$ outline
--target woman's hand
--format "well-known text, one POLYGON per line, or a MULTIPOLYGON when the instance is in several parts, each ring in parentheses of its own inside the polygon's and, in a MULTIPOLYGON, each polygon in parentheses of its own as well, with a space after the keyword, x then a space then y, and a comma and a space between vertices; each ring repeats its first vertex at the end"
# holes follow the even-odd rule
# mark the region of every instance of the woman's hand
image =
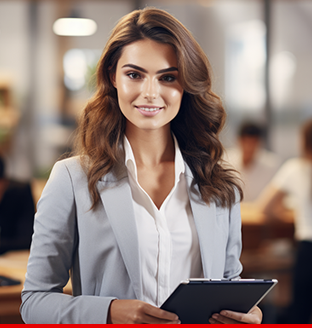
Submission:
POLYGON ((179 324, 180 322, 178 316, 175 314, 161 309, 139 300, 112 300, 108 314, 107 324, 179 324))
POLYGON ((213 314, 209 321, 212 324, 239 324, 243 323, 250 324, 260 324, 262 321, 262 312, 259 307, 255 306, 246 314, 244 313, 235 312, 226 310, 224 310, 219 313, 213 314))

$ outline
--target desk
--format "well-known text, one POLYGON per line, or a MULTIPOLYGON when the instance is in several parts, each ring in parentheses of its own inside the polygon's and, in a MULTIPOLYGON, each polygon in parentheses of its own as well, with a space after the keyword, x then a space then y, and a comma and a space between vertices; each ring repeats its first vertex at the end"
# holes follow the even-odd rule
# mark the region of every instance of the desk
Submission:
MULTIPOLYGON (((29 251, 25 250, 26 251, 16 251, 8 252, 0 256, 0 275, 10 277, 21 281, 21 285, 7 286, 0 286, 0 324, 8 323, 12 323, 16 324, 23 323, 19 313, 19 309, 21 302, 21 293, 25 279, 25 275, 27 267, 27 263, 29 255, 29 251)), ((70 282, 64 287, 64 292, 71 295, 71 286, 70 282)))
POLYGON ((21 281, 21 285, 9 286, 0 286, 0 323, 22 323, 19 313, 19 307, 21 303, 21 293, 23 286, 29 253, 29 251, 17 251, 5 253, 0 257, 0 275, 7 276, 21 281))
POLYGON ((270 220, 264 216, 254 204, 242 203, 241 206, 242 228, 242 240, 243 246, 241 260, 243 267, 242 278, 276 278, 279 282, 269 297, 271 302, 278 307, 285 307, 291 302, 292 271, 294 256, 294 234, 293 213, 290 211, 284 214, 283 221, 274 220, 270 220))
POLYGON ((283 213, 283 220, 270 219, 265 217, 265 215, 260 212, 258 207, 252 203, 242 203, 241 206, 242 230, 243 249, 250 250, 255 250, 260 248, 269 241, 273 241, 281 239, 286 239, 290 241, 290 242, 294 242, 294 222, 293 212, 289 210, 283 213))

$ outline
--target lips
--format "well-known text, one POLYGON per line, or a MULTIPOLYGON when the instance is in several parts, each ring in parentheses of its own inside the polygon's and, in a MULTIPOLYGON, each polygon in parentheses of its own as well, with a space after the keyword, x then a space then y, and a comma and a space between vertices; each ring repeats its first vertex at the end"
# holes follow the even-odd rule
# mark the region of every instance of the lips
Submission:
POLYGON ((158 114, 163 108, 164 107, 154 106, 150 106, 144 105, 142 106, 135 106, 135 107, 142 115, 147 116, 154 116, 158 114))
POLYGON ((158 111, 162 109, 162 107, 154 106, 134 106, 139 110, 149 112, 153 112, 158 111))

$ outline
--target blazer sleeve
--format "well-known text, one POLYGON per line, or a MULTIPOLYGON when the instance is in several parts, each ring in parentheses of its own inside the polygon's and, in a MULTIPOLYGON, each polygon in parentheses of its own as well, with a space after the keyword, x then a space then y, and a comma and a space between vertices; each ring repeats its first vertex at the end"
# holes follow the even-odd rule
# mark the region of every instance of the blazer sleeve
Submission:
POLYGON ((69 275, 77 249, 78 239, 76 217, 76 207, 72 180, 66 164, 62 161, 56 163, 37 206, 38 210, 35 216, 34 231, 24 287, 22 293, 22 303, 20 308, 21 316, 25 323, 36 324, 101 324, 106 323, 108 310, 113 297, 104 297, 88 295, 71 296, 63 293, 63 289, 69 279, 69 275))
POLYGON ((224 276, 228 279, 240 278, 240 275, 242 271, 242 265, 240 259, 242 248, 241 218, 240 202, 240 198, 238 193, 236 193, 236 201, 234 205, 230 208, 229 215, 229 228, 228 239, 226 247, 226 252, 225 269, 224 276))

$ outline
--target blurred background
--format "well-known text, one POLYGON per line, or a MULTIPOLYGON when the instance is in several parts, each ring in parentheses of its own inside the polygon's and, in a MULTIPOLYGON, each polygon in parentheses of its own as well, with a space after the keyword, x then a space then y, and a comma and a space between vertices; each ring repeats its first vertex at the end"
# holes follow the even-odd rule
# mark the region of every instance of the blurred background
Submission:
MULTIPOLYGON (((94 92, 94 74, 97 62, 112 29, 120 18, 134 9, 152 6, 166 10, 182 22, 193 34, 208 56, 214 73, 213 89, 221 98, 228 115, 226 125, 221 136, 224 146, 229 149, 237 147, 238 128, 246 121, 257 122, 263 129, 262 147, 278 156, 281 164, 288 159, 300 155, 300 139, 299 130, 302 123, 312 117, 312 96, 311 87, 312 65, 312 1, 306 0, 141 0, 6 0, 0 0, 0 154, 5 162, 5 173, 8 178, 23 182, 30 182, 35 205, 39 197, 52 166, 62 154, 71 150, 77 118, 87 101, 94 92), (80 29, 77 25, 73 31, 65 31, 58 18, 87 18, 91 24, 80 29)), ((247 205, 242 209, 244 246, 242 258, 245 276, 277 278, 281 281, 263 304, 265 322, 277 323, 281 310, 287 307, 291 300, 291 273, 294 244, 292 214, 285 220, 272 223, 264 220, 262 215, 247 205)))

